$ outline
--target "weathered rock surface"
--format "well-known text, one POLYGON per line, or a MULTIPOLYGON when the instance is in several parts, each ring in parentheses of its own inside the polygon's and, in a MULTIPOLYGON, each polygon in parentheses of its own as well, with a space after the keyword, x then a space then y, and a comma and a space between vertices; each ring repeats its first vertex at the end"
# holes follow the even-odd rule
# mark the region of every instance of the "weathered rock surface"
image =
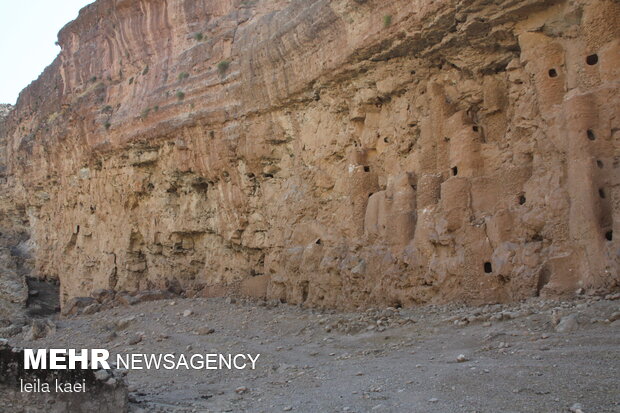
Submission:
POLYGON ((618 289, 619 268, 620 166, 620 2, 609 0, 545 1, 526 0, 413 2, 404 0, 207 1, 97 0, 59 33, 62 54, 21 95, 7 122, 9 177, 28 216, 38 275, 60 280, 63 301, 99 290, 161 290, 212 295, 234 292, 318 306, 408 305, 426 302, 456 300, 474 303, 518 300, 538 294, 549 296, 618 289))
POLYGON ((25 265, 24 258, 27 254, 27 248, 24 242, 28 239, 23 205, 18 205, 14 199, 7 171, 6 153, 7 135, 5 129, 5 122, 12 107, 8 105, 0 105, 0 337, 13 335, 10 333, 19 330, 21 326, 11 326, 13 319, 20 318, 25 310, 28 297, 28 289, 21 270, 25 265))

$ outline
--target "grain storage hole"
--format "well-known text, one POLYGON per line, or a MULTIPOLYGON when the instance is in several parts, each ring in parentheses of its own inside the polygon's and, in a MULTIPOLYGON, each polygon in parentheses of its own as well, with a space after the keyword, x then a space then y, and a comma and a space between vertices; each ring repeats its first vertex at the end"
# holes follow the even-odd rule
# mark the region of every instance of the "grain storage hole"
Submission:
POLYGON ((543 268, 540 272, 538 276, 537 288, 536 292, 536 296, 540 296, 540 293, 543 288, 550 282, 551 277, 551 273, 547 268, 543 268))
POLYGON ((600 167, 601 169, 604 167, 604 163, 601 160, 597 160, 596 163, 599 169, 600 167))
POLYGON ((556 70, 556 69, 551 68, 548 72, 548 74, 550 78, 554 78, 558 76, 558 74, 556 70))
POLYGON ((596 137, 594 133, 593 130, 589 129, 587 131, 587 136, 589 140, 593 141, 597 138, 596 137))
POLYGON ((586 57, 586 63, 591 66, 594 65, 596 65, 598 62, 598 55, 596 54, 592 54, 586 57))
POLYGON ((370 172, 370 167, 368 166, 364 166, 364 172, 370 172))
POLYGON ((605 192, 603 188, 599 188, 598 192, 600 197, 600 198, 605 199, 606 197, 606 196, 605 192))
POLYGON ((475 132, 478 132, 479 130, 478 126, 474 126, 476 125, 472 126, 472 130, 475 132))
POLYGON ((492 273, 492 266, 491 262, 485 262, 484 265, 484 272, 488 274, 488 273, 492 273))
POLYGON ((321 239, 320 238, 316 240, 315 243, 317 245, 321 245, 322 243, 321 239))
POLYGON ((526 199, 525 195, 521 194, 523 195, 520 195, 518 199, 519 205, 524 205, 526 203, 526 199))
POLYGON ((451 168, 452 172, 453 177, 454 176, 457 176, 458 172, 458 168, 459 167, 455 166, 451 168))
POLYGON ((605 233, 605 239, 608 241, 612 241, 613 239, 613 232, 614 231, 610 230, 605 233))
POLYGON ((304 303, 306 302, 308 298, 309 288, 309 282, 306 281, 301 284, 302 299, 302 303, 304 303))

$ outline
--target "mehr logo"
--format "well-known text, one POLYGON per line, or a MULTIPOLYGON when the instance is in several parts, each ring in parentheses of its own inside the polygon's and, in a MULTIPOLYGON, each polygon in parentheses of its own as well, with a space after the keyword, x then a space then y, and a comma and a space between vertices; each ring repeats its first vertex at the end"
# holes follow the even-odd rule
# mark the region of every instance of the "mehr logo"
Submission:
POLYGON ((76 369, 76 364, 80 364, 80 369, 111 369, 107 361, 109 357, 109 351, 104 349, 91 349, 90 352, 86 349, 82 349, 79 355, 75 349, 49 349, 49 351, 42 349, 35 350, 31 349, 24 349, 24 367, 26 370, 37 369, 48 369, 57 370, 76 369))

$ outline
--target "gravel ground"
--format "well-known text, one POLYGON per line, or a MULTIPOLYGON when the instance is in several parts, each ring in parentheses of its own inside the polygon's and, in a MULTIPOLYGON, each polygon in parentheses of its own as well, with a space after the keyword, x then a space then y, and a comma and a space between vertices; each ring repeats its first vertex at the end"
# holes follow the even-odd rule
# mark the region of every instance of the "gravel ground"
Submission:
POLYGON ((31 348, 108 348, 113 353, 172 353, 190 355, 196 353, 261 353, 255 370, 132 370, 127 372, 132 412, 370 412, 620 412, 620 295, 604 297, 584 297, 568 302, 534 299, 515 305, 497 305, 481 307, 429 306, 412 309, 369 310, 361 313, 341 313, 245 300, 217 299, 168 299, 115 308, 94 314, 53 320, 57 327, 41 339, 33 340, 27 328, 11 340, 11 344, 31 348))

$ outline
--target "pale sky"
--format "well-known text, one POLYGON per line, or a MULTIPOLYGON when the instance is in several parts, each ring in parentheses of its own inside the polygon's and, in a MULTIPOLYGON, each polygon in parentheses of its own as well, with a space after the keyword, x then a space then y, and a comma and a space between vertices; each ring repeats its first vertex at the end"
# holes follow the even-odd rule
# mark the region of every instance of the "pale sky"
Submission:
POLYGON ((39 76, 39 75, 54 59, 61 49, 55 44, 59 30, 67 23, 76 18, 80 9, 94 0, 0 0, 0 103, 6 103, 15 104, 20 91, 39 76))

